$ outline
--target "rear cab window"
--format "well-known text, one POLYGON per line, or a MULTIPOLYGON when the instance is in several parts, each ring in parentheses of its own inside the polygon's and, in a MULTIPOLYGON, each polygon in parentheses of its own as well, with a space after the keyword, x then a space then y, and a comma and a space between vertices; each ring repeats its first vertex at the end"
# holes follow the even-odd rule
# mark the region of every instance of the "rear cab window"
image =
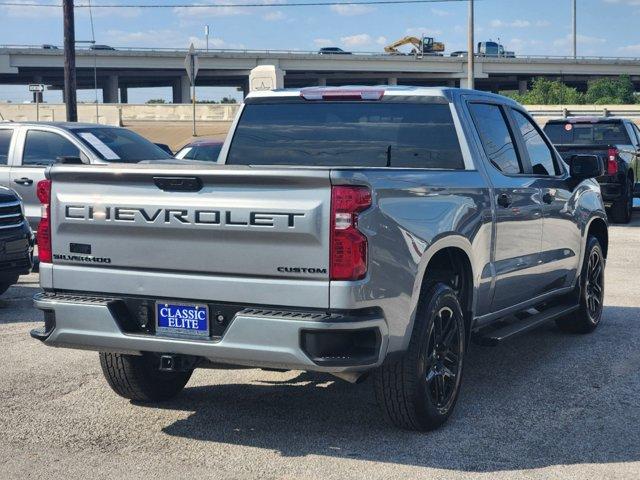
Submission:
POLYGON ((226 165, 280 165, 342 167, 389 167, 445 169, 464 169, 465 165, 449 103, 442 102, 376 101, 292 101, 284 102, 274 99, 269 102, 247 103, 235 130, 226 159, 226 165))
POLYGON ((581 145, 604 144, 632 144, 627 130, 622 122, 618 120, 610 121, 586 122, 573 122, 569 121, 563 122, 551 121, 543 128, 551 142, 557 145, 581 145))

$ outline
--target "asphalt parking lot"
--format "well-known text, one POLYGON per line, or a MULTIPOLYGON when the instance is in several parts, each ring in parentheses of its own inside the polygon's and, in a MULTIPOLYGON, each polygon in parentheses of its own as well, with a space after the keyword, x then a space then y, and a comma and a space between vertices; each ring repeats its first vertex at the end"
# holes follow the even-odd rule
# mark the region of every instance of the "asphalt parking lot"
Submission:
POLYGON ((437 433, 419 434, 400 431, 382 422, 369 382, 355 386, 323 376, 296 372, 278 373, 255 370, 198 370, 179 399, 151 407, 134 404, 113 394, 102 377, 96 353, 47 348, 29 337, 28 332, 41 318, 31 306, 31 296, 38 291, 37 274, 24 277, 0 299, 0 477, 5 478, 297 478, 345 479, 350 478, 640 478, 640 213, 637 209, 631 226, 612 226, 606 281, 606 307, 601 328, 589 336, 562 334, 551 325, 497 347, 471 346, 460 400, 451 421, 437 433))

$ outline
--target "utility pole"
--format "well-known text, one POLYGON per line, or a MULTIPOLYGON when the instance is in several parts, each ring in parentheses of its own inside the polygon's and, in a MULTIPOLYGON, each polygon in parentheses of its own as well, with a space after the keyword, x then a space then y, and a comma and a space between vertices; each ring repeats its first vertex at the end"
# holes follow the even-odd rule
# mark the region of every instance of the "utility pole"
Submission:
POLYGON ((208 54, 209 50, 209 34, 210 32, 209 25, 205 25, 205 29, 206 45, 206 51, 208 54))
POLYGON ((468 72, 467 77, 467 88, 474 89, 474 42, 474 0, 469 0, 468 27, 468 41, 467 64, 467 68, 468 72))
POLYGON ((64 93, 66 108, 66 119, 70 122, 77 122, 76 78, 75 53, 74 7, 73 0, 63 0, 63 14, 64 24, 63 28, 64 34, 64 93))
POLYGON ((573 55, 574 59, 577 59, 577 4, 576 6, 577 0, 573 0, 572 5, 572 27, 573 36, 572 34, 573 40, 573 55))

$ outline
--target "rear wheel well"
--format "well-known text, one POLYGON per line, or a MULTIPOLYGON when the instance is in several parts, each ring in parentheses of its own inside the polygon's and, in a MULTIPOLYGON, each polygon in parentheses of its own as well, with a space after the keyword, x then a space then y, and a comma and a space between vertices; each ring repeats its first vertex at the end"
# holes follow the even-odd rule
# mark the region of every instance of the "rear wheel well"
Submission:
POLYGON ((424 295, 431 285, 436 282, 442 282, 450 286, 456 292, 465 317, 465 326, 468 340, 469 337, 472 316, 473 287, 473 277, 471 263, 468 256, 462 249, 455 247, 447 247, 437 252, 429 261, 427 265, 424 277, 422 284, 421 295, 424 295))
POLYGON ((606 224, 602 219, 596 218, 589 226, 587 236, 591 235, 597 238, 599 242, 603 252, 605 258, 607 258, 608 250, 608 232, 606 224))

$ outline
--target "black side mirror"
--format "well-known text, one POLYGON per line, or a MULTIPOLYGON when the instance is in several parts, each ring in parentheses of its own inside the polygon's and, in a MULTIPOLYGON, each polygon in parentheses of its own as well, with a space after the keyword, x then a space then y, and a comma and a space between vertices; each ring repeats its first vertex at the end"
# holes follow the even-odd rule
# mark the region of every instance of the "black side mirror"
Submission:
POLYGON ((570 158, 570 174, 572 178, 579 180, 598 177, 604 175, 604 165, 600 158, 596 155, 575 155, 570 158))

